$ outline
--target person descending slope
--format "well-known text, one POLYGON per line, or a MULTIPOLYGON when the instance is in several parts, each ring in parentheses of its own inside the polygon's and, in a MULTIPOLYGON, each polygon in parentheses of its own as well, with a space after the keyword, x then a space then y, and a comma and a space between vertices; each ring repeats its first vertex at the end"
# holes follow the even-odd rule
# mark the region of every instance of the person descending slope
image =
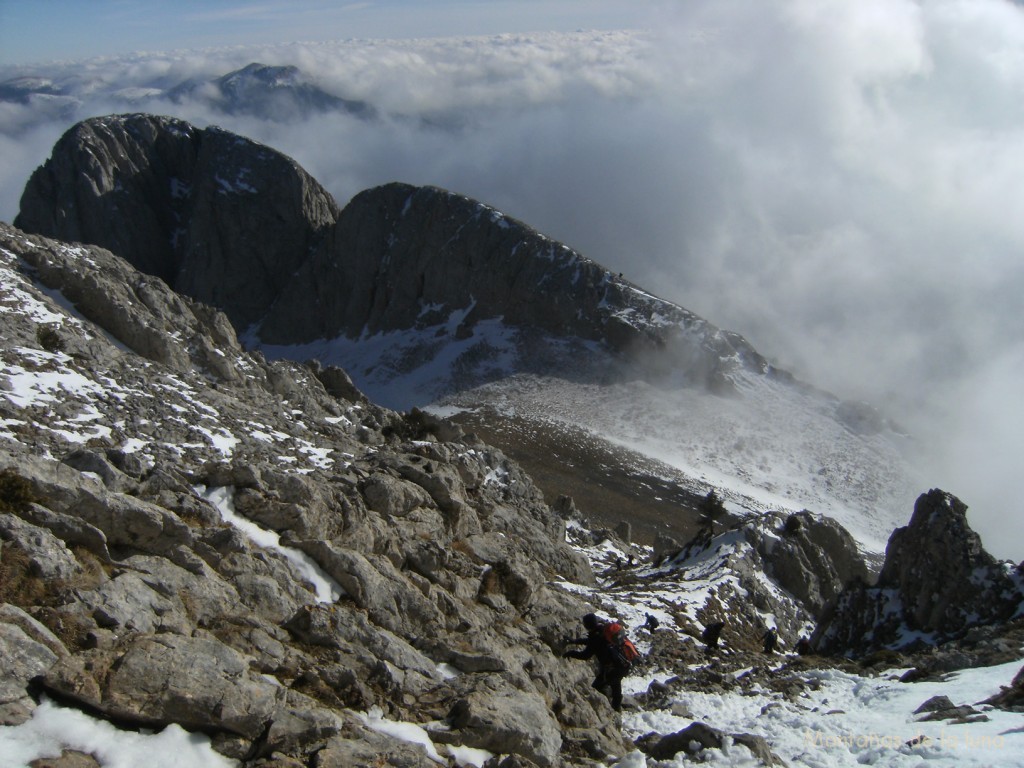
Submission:
POLYGON ((611 706, 618 712, 621 708, 622 696, 621 681, 630 670, 633 662, 639 654, 632 642, 625 638, 625 633, 620 623, 601 620, 593 612, 582 616, 582 622, 587 631, 587 637, 569 640, 568 644, 586 646, 581 650, 572 650, 564 652, 563 657, 585 660, 596 658, 599 670, 591 686, 610 698, 611 706))

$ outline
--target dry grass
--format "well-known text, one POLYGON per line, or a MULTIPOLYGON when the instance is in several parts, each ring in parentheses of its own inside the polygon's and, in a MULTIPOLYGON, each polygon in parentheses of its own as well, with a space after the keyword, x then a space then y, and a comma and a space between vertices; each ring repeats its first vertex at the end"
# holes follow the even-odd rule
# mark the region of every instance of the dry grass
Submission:
POLYGON ((19 515, 25 512, 31 503, 35 503, 40 501, 30 481, 25 478, 13 468, 5 468, 0 471, 0 512, 6 512, 19 515))
POLYGON ((23 549, 15 542, 3 542, 0 548, 0 602, 6 602, 22 608, 27 608, 51 603, 55 597, 53 593, 53 583, 45 581, 41 576, 39 567, 23 549))
POLYGON ((634 542, 651 545, 659 532, 686 541, 699 531, 698 506, 704 495, 687 489, 674 480, 678 473, 670 467, 605 441, 579 428, 537 420, 499 415, 487 408, 471 413, 462 413, 452 419, 467 432, 474 432, 485 442, 498 448, 521 465, 541 490, 550 505, 562 495, 571 496, 580 512, 596 527, 614 527, 624 520, 631 523, 634 542))

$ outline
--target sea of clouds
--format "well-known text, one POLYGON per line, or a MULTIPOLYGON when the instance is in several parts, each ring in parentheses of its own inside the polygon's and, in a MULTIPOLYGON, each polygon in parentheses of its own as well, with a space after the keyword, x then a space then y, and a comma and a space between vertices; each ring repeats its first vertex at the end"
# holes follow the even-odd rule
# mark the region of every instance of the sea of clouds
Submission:
POLYGON ((971 520, 997 556, 1024 557, 1024 522, 1016 482, 1024 466, 1024 310, 1024 215, 1020 214, 1024 173, 1024 8, 1008 0, 863 0, 859 2, 694 0, 645 19, 645 30, 531 34, 398 41, 366 40, 153 53, 0 70, 0 83, 24 75, 51 79, 61 94, 0 103, 0 219, 12 221, 25 180, 73 121, 108 112, 145 111, 176 115, 201 125, 218 124, 291 154, 343 203, 362 189, 394 180, 445 187, 494 205, 654 292, 746 337, 779 366, 844 398, 869 400, 906 428, 927 452, 927 482, 959 495, 971 508, 971 520), (285 113, 272 120, 224 113, 199 97, 176 103, 152 95, 190 78, 215 78, 252 62, 296 65, 325 92, 371 105, 374 118, 332 113, 300 120, 285 113))

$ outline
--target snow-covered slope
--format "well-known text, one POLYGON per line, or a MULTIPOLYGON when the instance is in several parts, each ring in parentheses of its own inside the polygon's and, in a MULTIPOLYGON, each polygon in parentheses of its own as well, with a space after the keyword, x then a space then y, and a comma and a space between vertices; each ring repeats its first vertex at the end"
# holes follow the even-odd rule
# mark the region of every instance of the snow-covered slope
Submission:
MULTIPOLYGON (((1020 766, 1024 732, 1022 715, 982 703, 1009 683, 1021 666, 1021 633, 990 637, 1007 661, 917 683, 898 681, 911 657, 896 658, 894 668, 869 668, 829 660, 756 653, 757 631, 771 624, 785 631, 784 653, 808 626, 808 612, 762 563, 785 547, 778 530, 785 515, 754 515, 747 523, 754 536, 736 528, 653 565, 648 548, 621 546, 577 525, 569 525, 568 541, 591 561, 598 583, 553 576, 549 588, 605 614, 625 619, 648 662, 626 681, 627 703, 620 717, 605 708, 604 730, 641 741, 653 731, 665 736, 700 721, 728 735, 721 748, 702 750, 696 758, 707 765, 758 766, 764 762, 733 735, 746 733, 762 738, 765 748, 791 766, 1020 766), (721 656, 706 658, 696 639, 715 611, 729 611, 721 656), (926 719, 920 705, 939 694, 972 711, 961 723, 926 719), (661 620, 654 634, 639 629, 647 612, 661 620), (619 570, 615 560, 632 556, 641 564, 619 570)), ((310 397, 317 385, 309 369, 268 365, 218 336, 217 315, 173 295, 159 283, 133 272, 101 250, 34 239, 0 226, 0 313, 3 317, 0 387, 0 447, 5 466, 31 459, 56 464, 82 446, 114 448, 124 461, 159 470, 152 478, 156 492, 180 469, 234 458, 243 472, 260 455, 297 486, 306 477, 331 481, 359 459, 362 480, 372 471, 390 476, 383 446, 362 443, 372 417, 386 420, 378 406, 310 397), (43 288, 38 278, 43 271, 65 272, 64 292, 43 288), (149 349, 168 363, 134 355, 125 340, 149 349), (119 321, 122 340, 115 345, 107 335, 119 321), (135 325, 151 332, 132 336, 124 332, 135 325), (101 314, 110 327, 99 326, 89 315, 101 314), (92 284, 96 297, 73 288, 92 284)), ((141 749, 174 755, 174 766, 239 765, 211 751, 206 737, 185 734, 173 723, 157 736, 134 736, 45 702, 20 726, 0 726, 0 764, 17 766, 65 747, 93 754, 105 765, 138 764, 141 749)), ((482 749, 442 744, 453 733, 396 681, 395 698, 411 702, 399 719, 374 708, 343 711, 371 730, 414 745, 421 760, 402 764, 477 766, 500 756, 482 749)), ((492 401, 530 409, 541 393, 558 419, 582 421, 584 411, 615 414, 654 432, 630 411, 626 385, 577 387, 567 379, 518 377, 490 385, 492 401), (564 387, 561 401, 542 387, 564 387), (590 397, 586 408, 575 398, 590 397)), ((234 557, 252 546, 262 564, 278 562, 292 581, 308 578, 273 541, 255 546, 236 529, 214 524, 210 535, 230 540, 234 557)), ((626 750, 603 761, 610 768, 681 768, 694 762, 683 754, 659 760, 626 750)), ((579 672, 570 697, 586 700, 589 674, 538 643, 529 664, 547 663, 560 673, 579 672)), ((750 416, 739 408, 773 391, 762 379, 736 379, 739 395, 722 401, 737 407, 736 423, 750 416)), ((553 602, 508 622, 514 633, 551 618, 553 602)), ((225 491, 205 488, 225 524, 238 526, 225 491)), ((519 470, 494 458, 482 486, 519 470)), ((813 405, 831 402, 807 389, 788 389, 778 381, 779 392, 802 391, 813 405)), ((335 599, 329 589, 305 596, 311 606, 335 599)), ((344 599, 323 612, 338 616, 351 608, 344 599)), ((134 569, 116 568, 110 581, 133 578, 134 569)), ((676 403, 682 414, 697 411, 700 400, 676 403)), ((446 475, 429 462, 422 482, 446 475)), ((481 673, 463 672, 463 679, 495 676, 487 665, 481 673)), ((89 487, 103 482, 83 465, 89 487)), ((421 577, 411 589, 437 590, 421 577)), ((737 496, 728 502, 732 513, 742 513, 737 496)), ((508 675, 517 677, 528 666, 520 663, 508 675)), ((392 531, 400 522, 397 516, 381 529, 392 531)), ((557 632, 573 633, 573 627, 558 623, 557 632)), ((494 498, 513 493, 509 482, 494 498)), ((487 540, 493 545, 507 537, 504 532, 487 540)), ((805 404, 798 412, 814 415, 814 407, 805 404)), ((345 486, 361 485, 355 474, 345 486)), ((662 418, 673 409, 659 405, 662 418)))
MULTIPOLYGON (((1024 714, 990 706, 986 700, 1004 691, 1021 670, 1021 634, 1000 640, 1012 661, 970 668, 914 683, 899 680, 917 661, 894 655, 873 665, 836 664, 833 660, 795 655, 792 640, 783 643, 776 654, 766 657, 757 646, 756 628, 734 613, 723 613, 717 598, 743 602, 761 626, 783 626, 782 617, 768 608, 794 602, 791 595, 763 571, 743 573, 742 561, 750 555, 750 545, 737 528, 719 535, 707 548, 651 566, 643 549, 604 539, 595 541, 590 530, 570 526, 569 537, 590 559, 600 578, 596 588, 566 586, 592 602, 599 614, 623 620, 646 659, 635 673, 625 679, 626 705, 622 720, 623 730, 633 739, 678 732, 696 723, 705 723, 726 734, 748 734, 763 738, 774 756, 786 765, 813 768, 871 765, 892 767, 931 766, 986 768, 1024 765, 1024 714), (707 655, 698 639, 704 625, 724 616, 728 625, 720 651, 707 655), (945 717, 924 710, 924 703, 943 696, 962 711, 945 717), (653 632, 643 629, 646 613, 656 616, 660 626, 653 632), (617 566, 632 555, 642 555, 635 568, 617 566), (689 660, 689 671, 680 675, 678 659, 689 660)), ((638 751, 616 764, 617 768, 678 767, 699 764, 750 768, 769 764, 735 738, 726 737, 721 749, 699 749, 654 762, 638 751)))
POLYGON ((658 383, 616 375, 622 364, 592 343, 550 337, 531 339, 532 362, 545 373, 524 372, 520 330, 496 320, 478 323, 470 336, 454 338, 465 312, 453 312, 446 324, 419 330, 395 331, 355 340, 341 338, 293 347, 263 346, 269 358, 316 359, 343 367, 372 399, 403 410, 417 405, 447 416, 487 408, 503 415, 585 430, 596 441, 606 441, 664 464, 665 480, 702 495, 710 488, 719 489, 735 514, 771 510, 812 510, 832 517, 857 536, 866 553, 880 554, 891 531, 902 523, 920 488, 910 467, 914 443, 866 406, 852 405, 783 377, 759 375, 738 366, 728 374, 734 393, 724 396, 668 378, 658 383), (460 377, 485 384, 462 387, 460 377))

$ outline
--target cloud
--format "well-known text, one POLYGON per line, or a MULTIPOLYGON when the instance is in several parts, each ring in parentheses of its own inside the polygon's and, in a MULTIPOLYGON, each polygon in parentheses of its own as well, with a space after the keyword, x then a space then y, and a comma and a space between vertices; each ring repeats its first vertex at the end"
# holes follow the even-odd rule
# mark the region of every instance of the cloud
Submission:
MULTIPOLYGON (((1024 348, 1024 219, 1017 212, 1024 154, 1024 11, 1006 0, 973 0, 749 3, 735 0, 671 4, 648 32, 524 34, 452 39, 279 45, 116 58, 41 73, 64 82, 79 103, 73 117, 129 109, 110 95, 119 89, 216 76, 249 63, 295 64, 333 95, 369 102, 380 112, 376 121, 330 115, 299 122, 218 114, 200 102, 155 105, 201 125, 215 123, 258 139, 291 154, 343 202, 365 187, 396 180, 447 187, 496 206, 658 293, 744 335, 777 364, 844 397, 870 399, 911 430, 928 454, 924 474, 966 501, 997 555, 1021 558, 1024 532, 997 522, 1020 518, 1013 506, 1023 447, 1019 398, 1024 348)), ((41 100, 27 105, 0 104, 0 218, 13 218, 19 189, 70 120, 41 100)))

